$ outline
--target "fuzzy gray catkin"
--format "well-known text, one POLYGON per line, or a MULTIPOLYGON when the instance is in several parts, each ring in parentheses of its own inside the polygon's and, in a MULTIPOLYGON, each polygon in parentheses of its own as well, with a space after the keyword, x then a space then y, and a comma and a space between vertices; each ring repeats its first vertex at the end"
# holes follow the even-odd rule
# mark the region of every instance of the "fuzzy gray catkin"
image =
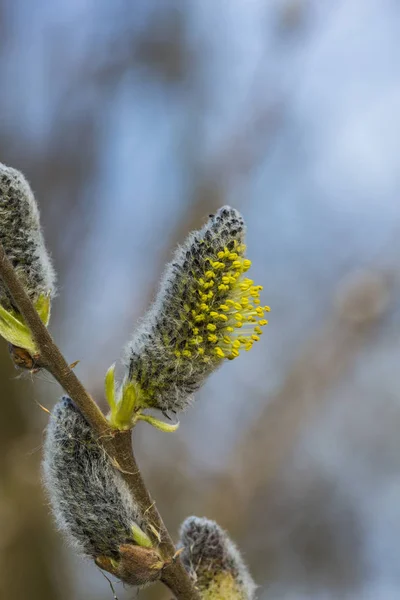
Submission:
POLYGON ((146 525, 138 508, 133 501, 126 484, 121 475, 113 466, 109 458, 97 440, 90 426, 69 398, 64 397, 55 405, 50 418, 44 448, 43 475, 52 508, 57 524, 77 550, 94 558, 103 556, 118 560, 120 546, 129 543, 134 544, 132 536, 132 527, 136 524, 145 531, 146 525))
MULTIPOLYGON (((18 171, 0 163, 0 240, 4 247, 5 253, 15 269, 17 274, 30 298, 34 303, 42 294, 51 297, 55 295, 55 275, 49 255, 46 249, 40 223, 39 211, 31 189, 24 176, 18 171)), ((16 308, 12 299, 4 284, 0 280, 0 304, 8 310, 16 308)))
POLYGON ((268 322, 263 319, 265 307, 258 306, 260 286, 254 286, 252 281, 243 276, 252 263, 243 256, 246 248, 244 244, 245 227, 243 219, 239 212, 226 205, 209 219, 202 229, 191 233, 183 245, 177 249, 172 261, 167 267, 155 302, 139 326, 127 348, 125 361, 126 375, 123 386, 132 381, 139 399, 138 406, 177 411, 184 409, 190 402, 193 394, 204 382, 207 376, 219 366, 225 358, 232 359, 238 356, 240 349, 249 350, 261 333, 261 327, 268 322))
POLYGON ((189 517, 182 524, 180 534, 180 543, 182 548, 181 559, 186 569, 193 579, 201 594, 202 600, 253 600, 256 586, 237 548, 222 529, 213 521, 205 518, 189 517))

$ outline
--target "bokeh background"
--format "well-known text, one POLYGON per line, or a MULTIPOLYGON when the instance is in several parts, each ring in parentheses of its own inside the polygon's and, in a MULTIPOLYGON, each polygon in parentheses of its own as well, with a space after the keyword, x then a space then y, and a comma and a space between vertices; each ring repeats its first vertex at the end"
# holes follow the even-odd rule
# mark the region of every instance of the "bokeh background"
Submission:
MULTIPOLYGON (((142 423, 135 432, 135 446, 146 480, 172 533, 176 538, 180 522, 191 513, 216 519, 239 544, 259 585, 259 599, 390 600, 400 597, 400 115, 400 4, 395 0, 64 0, 0 0, 0 160, 25 172, 39 200, 46 236, 59 276, 59 295, 53 310, 51 330, 70 362, 80 359, 76 372, 99 401, 103 402, 103 378, 154 295, 159 276, 175 245, 218 207, 228 202, 243 212, 248 225, 248 250, 255 279, 264 285, 264 299, 272 307, 269 328, 254 350, 212 375, 176 434, 163 434, 142 423)), ((37 403, 50 408, 62 391, 47 375, 23 376, 11 366, 4 342, 0 346, 0 598, 18 600, 112 600, 111 586, 96 567, 73 556, 54 529, 40 484, 41 448, 47 417, 37 403)), ((171 596, 159 585, 138 595, 144 600, 167 600, 171 596)), ((137 598, 137 593, 115 584, 118 599, 137 598)))

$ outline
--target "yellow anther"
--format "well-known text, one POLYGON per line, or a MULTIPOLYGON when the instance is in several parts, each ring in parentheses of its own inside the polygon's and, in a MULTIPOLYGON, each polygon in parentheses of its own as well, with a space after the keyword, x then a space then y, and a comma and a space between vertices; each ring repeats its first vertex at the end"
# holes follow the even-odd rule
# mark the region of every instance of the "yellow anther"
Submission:
POLYGON ((214 311, 212 311, 208 314, 210 314, 210 317, 214 318, 218 318, 218 312, 214 311))
POLYGON ((216 326, 213 324, 208 324, 207 326, 207 330, 213 332, 216 330, 216 326))
POLYGON ((268 320, 262 319, 264 320, 260 320, 259 323, 259 325, 264 326, 268 324, 268 320))
POLYGON ((209 312, 209 306, 207 304, 203 303, 200 304, 200 309, 207 312, 208 310, 209 312))
POLYGON ((254 329, 255 333, 259 334, 260 336, 263 333, 261 327, 257 326, 254 329))
POLYGON ((255 310, 257 314, 258 315, 260 316, 264 316, 264 312, 263 307, 257 307, 255 310))
POLYGON ((182 355, 189 358, 192 356, 192 352, 188 350, 187 351, 186 349, 182 351, 182 355))
POLYGON ((218 286, 218 290, 223 291, 229 290, 229 286, 224 284, 221 284, 218 286))
POLYGON ((177 350, 173 353, 175 353, 175 356, 179 358, 181 356, 181 352, 178 350, 177 350))
POLYGON ((235 340, 232 344, 233 347, 236 348, 240 348, 240 342, 239 340, 235 340))
POLYGON ((243 325, 244 324, 240 321, 238 321, 235 325, 236 328, 241 328, 243 325))
POLYGON ((254 343, 250 342, 246 344, 245 349, 247 351, 251 350, 253 344, 254 343))
POLYGON ((234 317, 237 321, 241 321, 245 319, 244 318, 242 314, 240 313, 236 313, 234 316, 234 317))
POLYGON ((219 251, 221 252, 218 252, 217 256, 220 260, 221 259, 225 257, 225 253, 224 251, 219 251))
POLYGON ((230 344, 231 342, 231 340, 229 336, 225 336, 224 335, 223 340, 225 344, 230 344))
POLYGON ((216 347, 215 349, 215 353, 216 353, 218 357, 223 358, 225 358, 225 355, 223 351, 220 347, 216 347))
POLYGON ((224 302, 226 302, 226 305, 230 306, 234 306, 235 304, 235 302, 233 300, 229 299, 228 299, 224 302))
POLYGON ((238 254, 234 252, 233 252, 228 255, 228 258, 233 261, 237 259, 238 259, 238 254))
POLYGON ((234 332, 234 328, 230 326, 228 326, 224 329, 227 331, 231 333, 232 332, 234 332))
POLYGON ((228 284, 230 281, 230 277, 226 276, 224 276, 222 277, 222 281, 224 284, 228 284))
POLYGON ((255 341, 259 341, 260 339, 261 338, 257 335, 253 335, 252 334, 251 339, 255 341))
POLYGON ((203 355, 205 351, 204 352, 204 348, 200 347, 199 349, 198 347, 198 353, 199 355, 203 355))
POLYGON ((203 314, 199 315, 198 314, 195 318, 195 322, 201 322, 205 320, 205 315, 203 314))
POLYGON ((196 327, 193 328, 193 333, 194 335, 198 335, 199 331, 200 330, 196 327))
POLYGON ((210 270, 208 270, 205 274, 205 276, 206 278, 211 279, 211 278, 215 277, 215 275, 214 271, 210 270))
POLYGON ((228 318, 227 316, 223 314, 219 314, 218 317, 221 320, 226 322, 227 320, 228 322, 228 318))
POLYGON ((218 340, 217 336, 214 334, 210 334, 207 339, 212 343, 216 343, 218 340))
POLYGON ((226 304, 222 304, 219 306, 220 310, 222 310, 226 312, 230 310, 228 305, 226 304))
POLYGON ((205 284, 205 282, 201 277, 198 281, 199 285, 203 287, 205 284))
POLYGON ((270 312, 270 310, 271 310, 269 306, 265 306, 263 307, 266 312, 270 312))
POLYGON ((232 263, 232 267, 235 269, 241 268, 242 264, 241 261, 237 260, 236 260, 232 263))
POLYGON ((249 259, 245 259, 244 261, 243 259, 243 268, 244 270, 248 270, 250 267, 252 263, 251 262, 249 259))

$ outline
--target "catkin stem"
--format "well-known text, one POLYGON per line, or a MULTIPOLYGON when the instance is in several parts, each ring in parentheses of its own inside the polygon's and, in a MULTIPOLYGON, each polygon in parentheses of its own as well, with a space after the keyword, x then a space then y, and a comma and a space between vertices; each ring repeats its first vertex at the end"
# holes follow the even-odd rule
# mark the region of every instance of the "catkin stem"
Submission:
POLYGON ((7 257, 2 244, 0 242, 0 276, 12 296, 19 311, 31 331, 39 353, 38 364, 52 375, 74 402, 90 424, 116 467, 120 469, 122 475, 129 487, 135 501, 146 514, 161 538, 159 547, 163 557, 168 563, 163 572, 162 580, 178 600, 199 600, 200 597, 180 560, 172 561, 175 551, 174 544, 150 495, 144 482, 134 456, 131 439, 131 432, 123 432, 111 430, 108 422, 96 403, 84 387, 70 367, 54 342, 46 327, 42 322, 34 306, 17 277, 13 267, 7 257))

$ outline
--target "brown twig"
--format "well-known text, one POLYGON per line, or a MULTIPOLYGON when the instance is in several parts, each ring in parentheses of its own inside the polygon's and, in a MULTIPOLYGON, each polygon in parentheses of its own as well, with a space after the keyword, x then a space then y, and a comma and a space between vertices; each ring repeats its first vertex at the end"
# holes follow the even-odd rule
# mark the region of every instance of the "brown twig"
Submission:
POLYGON ((107 420, 95 402, 67 363, 39 316, 19 280, 12 265, 6 255, 3 247, 0 242, 0 276, 10 292, 19 311, 31 331, 38 350, 39 357, 38 362, 39 366, 46 369, 58 382, 75 403, 93 428, 113 463, 118 467, 136 502, 146 514, 160 537, 159 549, 166 563, 161 579, 170 589, 179 600, 199 600, 200 597, 180 560, 173 560, 175 553, 175 546, 150 495, 144 482, 134 456, 130 431, 124 432, 111 429, 107 420))

